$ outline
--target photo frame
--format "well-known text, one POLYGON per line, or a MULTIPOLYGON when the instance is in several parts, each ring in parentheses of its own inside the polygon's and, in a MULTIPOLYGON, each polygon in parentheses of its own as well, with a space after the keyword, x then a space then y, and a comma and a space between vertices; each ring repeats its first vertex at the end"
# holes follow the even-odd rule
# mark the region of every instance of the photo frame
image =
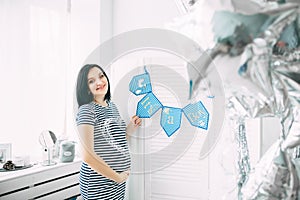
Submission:
POLYGON ((3 163, 10 159, 11 159, 11 147, 12 149, 11 145, 12 147, 11 143, 3 143, 1 144, 0 145, 0 163, 3 163))

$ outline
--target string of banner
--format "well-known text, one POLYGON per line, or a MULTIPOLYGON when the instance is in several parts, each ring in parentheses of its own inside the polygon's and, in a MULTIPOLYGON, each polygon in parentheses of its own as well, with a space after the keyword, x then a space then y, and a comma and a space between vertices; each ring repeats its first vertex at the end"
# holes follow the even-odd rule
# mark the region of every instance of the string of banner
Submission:
POLYGON ((145 73, 138 75, 134 76, 130 82, 129 87, 130 91, 137 96, 147 94, 138 102, 137 106, 136 115, 142 118, 149 118, 155 114, 158 110, 162 108, 160 124, 163 129, 169 138, 171 136, 181 127, 182 111, 186 117, 192 126, 193 126, 207 130, 208 126, 209 118, 209 114, 205 107, 201 101, 193 104, 189 104, 183 108, 178 108, 174 107, 164 106, 152 92, 152 87, 149 73, 144 66, 145 73))

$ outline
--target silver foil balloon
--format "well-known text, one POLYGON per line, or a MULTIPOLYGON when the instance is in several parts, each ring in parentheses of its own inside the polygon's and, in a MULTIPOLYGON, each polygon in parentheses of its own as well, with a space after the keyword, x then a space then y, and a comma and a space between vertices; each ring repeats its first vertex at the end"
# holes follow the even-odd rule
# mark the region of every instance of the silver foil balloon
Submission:
MULTIPOLYGON (((266 18, 266 23, 261 23, 262 27, 256 27, 262 32, 254 32, 256 37, 260 38, 249 40, 244 40, 247 33, 243 29, 233 28, 232 35, 228 34, 229 41, 233 41, 226 51, 221 51, 217 48, 218 44, 213 48, 201 53, 196 61, 198 69, 188 66, 188 70, 191 84, 190 95, 197 93, 199 83, 209 74, 209 66, 213 59, 221 53, 226 53, 231 52, 231 56, 237 55, 243 51, 239 73, 244 79, 240 85, 232 85, 228 84, 226 90, 231 92, 227 94, 228 105, 227 106, 238 129, 236 139, 238 144, 239 160, 238 165, 239 177, 238 184, 240 185, 241 191, 239 198, 244 199, 297 199, 298 183, 298 179, 292 159, 290 150, 300 144, 300 138, 296 131, 291 131, 294 124, 295 116, 294 110, 299 108, 300 94, 299 79, 299 71, 300 49, 289 49, 280 55, 273 55, 273 49, 280 39, 287 39, 289 44, 291 34, 283 37, 282 32, 289 32, 286 27, 293 27, 292 23, 295 23, 295 29, 290 29, 295 32, 300 32, 299 17, 299 1, 295 1, 282 4, 274 2, 259 0, 247 0, 243 1, 235 0, 231 0, 232 4, 235 8, 235 12, 248 15, 259 14, 271 16, 270 18, 266 18), (255 167, 255 171, 249 173, 250 166, 249 159, 247 141, 245 136, 246 134, 242 121, 248 118, 260 118, 268 116, 276 117, 280 118, 282 130, 281 138, 278 143, 274 144, 272 149, 265 154, 262 158, 259 165, 255 167), (235 43, 235 38, 241 38, 243 46, 238 45, 241 43, 235 43)), ((299 40, 298 36, 294 34, 293 39, 299 40)), ((298 45, 292 39, 290 44, 298 45)), ((224 32, 216 34, 223 36, 224 32)))
POLYGON ((283 4, 279 4, 275 1, 257 0, 242 0, 244 1, 236 0, 231 0, 233 6, 235 10, 235 12, 250 15, 260 13, 270 14, 274 14, 278 13, 282 11, 289 10, 295 8, 297 8, 300 2, 299 0, 289 1, 283 4))
MULTIPOLYGON (((283 151, 285 151, 289 149, 292 149, 298 146, 299 148, 300 142, 300 112, 299 105, 293 112, 295 119, 294 123, 292 125, 290 132, 286 138, 282 143, 281 147, 283 151)), ((299 154, 298 150, 300 149, 297 149, 296 154, 297 155, 293 157, 299 158, 299 154)))
MULTIPOLYGON (((298 14, 294 9, 292 11, 283 13, 265 32, 264 38, 255 39, 253 43, 247 46, 244 53, 247 55, 242 56, 246 61, 240 73, 259 88, 264 99, 265 106, 261 107, 263 102, 254 104, 253 101, 262 99, 252 95, 251 102, 253 107, 249 106, 249 96, 247 102, 239 93, 233 97, 239 103, 235 106, 246 105, 249 110, 246 116, 257 117, 263 117, 267 113, 260 110, 269 111, 269 114, 281 119, 282 132, 281 137, 278 143, 274 144, 273 151, 268 151, 261 159, 260 164, 255 167, 255 171, 249 174, 249 178, 245 183, 242 189, 242 199, 275 199, 279 200, 286 199, 298 199, 298 190, 299 180, 290 154, 287 150, 300 144, 300 135, 290 131, 294 121, 294 116, 293 109, 296 108, 296 102, 290 94, 289 96, 289 90, 294 91, 298 89, 286 83, 296 82, 295 87, 297 84, 295 73, 291 75, 291 70, 290 65, 272 55, 270 47, 273 47, 280 36, 280 33, 284 28, 295 20, 298 14), (287 69, 287 72, 282 69, 287 69)), ((296 66, 296 74, 299 72, 296 66)))
POLYGON ((272 62, 272 57, 271 50, 266 40, 260 38, 256 38, 253 43, 247 46, 244 53, 247 56, 241 56, 248 61, 246 61, 247 66, 245 70, 241 70, 240 72, 245 79, 247 79, 254 84, 257 88, 261 88, 257 91, 259 95, 256 96, 254 91, 252 91, 251 102, 250 100, 251 105, 249 107, 249 102, 245 101, 245 97, 241 96, 243 94, 235 94, 236 99, 242 104, 248 105, 249 112, 248 117, 258 117, 273 116, 281 118, 282 128, 283 126, 282 136, 285 137, 288 133, 291 125, 293 121, 293 116, 291 112, 292 106, 290 98, 287 91, 287 87, 282 79, 274 71, 270 65, 273 61, 272 62), (254 102, 256 98, 257 102, 254 102))
POLYGON ((285 152, 281 150, 280 146, 280 142, 278 141, 265 153, 258 164, 253 171, 249 174, 249 178, 243 187, 242 192, 241 199, 246 200, 262 199, 267 200, 297 200, 298 186, 299 183, 296 170, 293 162, 291 157, 285 152))
MULTIPOLYGON (((291 154, 288 149, 292 148, 300 144, 300 134, 295 132, 290 132, 294 119, 293 109, 297 108, 298 100, 294 96, 299 95, 299 84, 297 79, 299 72, 299 62, 286 62, 272 54, 273 47, 277 42, 280 37, 283 30, 297 19, 298 15, 298 11, 294 9, 282 13, 264 32, 261 38, 257 38, 251 43, 245 47, 241 61, 240 75, 248 82, 248 87, 236 86, 232 86, 231 91, 231 95, 228 95, 228 108, 235 116, 234 118, 238 121, 239 117, 244 119, 271 116, 280 118, 282 130, 280 139, 273 149, 264 155, 258 166, 255 166, 254 172, 246 173, 245 167, 250 167, 250 163, 244 162, 247 157, 247 145, 245 137, 237 137, 238 143, 244 143, 244 146, 238 148, 239 155, 238 168, 239 174, 238 185, 241 189, 241 193, 238 196, 239 199, 263 199, 292 200, 298 198, 298 185, 299 180, 293 163, 291 154), (243 162, 247 165, 241 166, 243 162), (283 147, 281 149, 281 142, 283 147)), ((297 54, 293 54, 294 59, 297 54)))
MULTIPOLYGON (((213 19, 213 28, 215 39, 218 43, 212 48, 207 50, 203 53, 199 54, 199 58, 193 62, 197 63, 197 69, 189 65, 187 67, 191 85, 190 96, 193 96, 198 88, 200 82, 208 73, 210 64, 215 57, 221 53, 228 53, 232 56, 238 55, 243 52, 247 44, 252 43, 253 37, 258 37, 260 34, 264 39, 270 49, 275 44, 280 37, 285 27, 295 21, 298 16, 298 9, 297 11, 298 4, 293 4, 293 6, 278 6, 277 15, 267 15, 270 8, 266 8, 266 12, 262 14, 257 14, 258 12, 251 16, 231 13, 227 11, 216 11, 213 19)), ((269 54, 264 54, 260 56, 271 56, 270 50, 269 48, 269 54)))
POLYGON ((235 134, 235 139, 237 143, 238 159, 237 165, 239 174, 238 179, 238 196, 241 196, 241 189, 247 179, 251 168, 250 164, 250 160, 248 147, 246 134, 246 130, 245 121, 243 118, 238 118, 240 119, 234 120, 235 134))
MULTIPOLYGON (((256 117, 264 117, 267 113, 264 111, 269 111, 269 115, 281 118, 282 130, 282 137, 284 138, 288 133, 294 119, 291 111, 293 106, 288 92, 287 86, 279 74, 275 71, 272 63, 279 61, 273 61, 272 49, 285 27, 295 21, 298 15, 297 10, 293 10, 282 13, 265 32, 264 38, 258 38, 246 47, 242 56, 242 67, 240 73, 243 77, 253 83, 258 88, 260 88, 259 92, 261 96, 257 98, 251 99, 252 101, 256 99, 261 103, 251 104, 255 107, 248 107, 251 115, 247 116, 256 117), (259 100, 264 99, 265 106, 261 107, 263 102, 259 100), (263 113, 263 116, 258 115, 263 113)), ((237 95, 237 100, 242 104, 247 103, 237 95)))
POLYGON ((273 56, 272 69, 283 82, 283 83, 286 87, 288 95, 291 100, 293 105, 298 105, 300 102, 300 49, 297 49, 287 53, 283 56, 273 56))

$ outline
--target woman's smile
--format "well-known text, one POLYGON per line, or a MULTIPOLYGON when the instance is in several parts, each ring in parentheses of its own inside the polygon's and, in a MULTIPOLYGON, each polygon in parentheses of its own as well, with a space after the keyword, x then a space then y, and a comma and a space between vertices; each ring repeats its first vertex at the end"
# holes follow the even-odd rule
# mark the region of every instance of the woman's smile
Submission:
POLYGON ((102 84, 104 85, 97 86, 96 90, 99 91, 97 90, 101 90, 105 89, 106 84, 102 84))
POLYGON ((88 84, 90 91, 94 96, 94 97, 98 96, 104 98, 104 97, 108 90, 108 81, 106 77, 105 77, 103 73, 99 68, 95 67, 93 68, 91 68, 88 74, 88 84))

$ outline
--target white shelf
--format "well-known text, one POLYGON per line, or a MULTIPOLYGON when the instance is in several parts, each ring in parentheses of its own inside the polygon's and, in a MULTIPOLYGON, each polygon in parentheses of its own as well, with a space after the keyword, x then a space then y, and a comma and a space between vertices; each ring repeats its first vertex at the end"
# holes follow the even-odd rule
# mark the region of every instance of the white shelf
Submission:
POLYGON ((0 199, 31 199, 39 197, 45 199, 52 197, 58 197, 55 199, 65 199, 74 196, 79 195, 79 179, 78 181, 80 167, 81 165, 81 160, 75 160, 74 162, 66 163, 58 163, 55 165, 50 166, 34 165, 33 167, 21 170, 6 172, 0 172, 0 199))

